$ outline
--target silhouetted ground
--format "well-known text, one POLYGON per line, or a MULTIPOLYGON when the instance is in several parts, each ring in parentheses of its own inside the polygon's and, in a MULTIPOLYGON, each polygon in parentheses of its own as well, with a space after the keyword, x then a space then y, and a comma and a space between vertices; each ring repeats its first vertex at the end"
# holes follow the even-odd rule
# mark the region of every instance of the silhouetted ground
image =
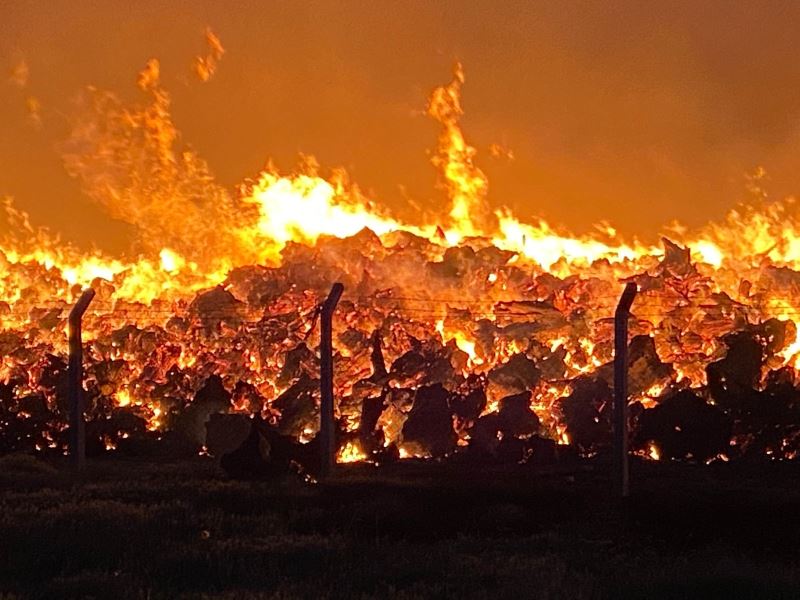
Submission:
POLYGON ((228 481, 211 460, 153 464, 112 459, 92 463, 79 481, 64 471, 25 457, 9 456, 0 461, 0 598, 30 597, 159 598, 192 597, 251 598, 335 597, 572 598, 800 598, 800 506, 799 465, 786 464, 733 465, 635 464, 633 496, 623 507, 613 501, 602 464, 579 465, 570 472, 407 464, 378 469, 366 465, 346 469, 332 483, 311 486, 290 478, 275 482, 228 481))

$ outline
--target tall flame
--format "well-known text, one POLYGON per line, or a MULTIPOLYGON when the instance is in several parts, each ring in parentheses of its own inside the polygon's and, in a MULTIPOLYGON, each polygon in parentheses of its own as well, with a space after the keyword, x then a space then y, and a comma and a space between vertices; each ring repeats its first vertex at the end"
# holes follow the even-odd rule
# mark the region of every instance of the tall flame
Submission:
POLYGON ((475 149, 466 142, 459 123, 463 110, 461 106, 461 88, 465 80, 462 65, 458 63, 454 66, 453 79, 448 85, 436 88, 429 98, 427 113, 442 125, 437 152, 432 158, 433 164, 441 170, 443 186, 447 191, 451 205, 449 213, 450 223, 448 241, 455 243, 465 237, 484 234, 490 223, 485 223, 486 211, 485 200, 488 189, 488 179, 482 171, 474 165, 475 149))
MULTIPOLYGON (((109 215, 132 226, 137 240, 129 256, 79 251, 46 229, 34 227, 26 214, 5 198, 2 215, 9 226, 0 243, 0 328, 36 350, 31 357, 6 356, 0 364, 0 381, 16 381, 15 399, 41 392, 55 405, 55 392, 36 383, 50 355, 65 355, 64 311, 85 285, 98 289, 98 298, 87 315, 86 338, 95 342, 90 356, 115 374, 103 383, 96 373, 97 395, 115 409, 135 410, 154 431, 168 426, 169 401, 187 402, 201 380, 216 373, 235 394, 234 410, 279 414, 272 401, 313 369, 313 346, 320 281, 347 276, 354 290, 340 323, 341 359, 353 377, 336 376, 337 391, 357 398, 356 381, 369 388, 382 381, 381 363, 413 358, 425 343, 434 343, 460 377, 485 376, 516 356, 557 357, 548 381, 532 384, 531 406, 553 439, 568 444, 571 437, 554 406, 572 392, 570 380, 599 371, 611 358, 609 322, 621 278, 638 278, 642 294, 637 305, 637 332, 654 337, 658 357, 674 369, 674 381, 659 379, 640 391, 643 404, 652 405, 669 383, 705 386, 705 366, 721 355, 720 336, 771 317, 790 325, 771 356, 769 368, 800 367, 800 343, 795 338, 800 296, 800 225, 794 200, 772 202, 762 196, 751 206, 738 208, 722 221, 691 232, 674 225, 663 248, 623 239, 610 226, 600 225, 596 233, 578 237, 544 222, 524 223, 507 207, 488 208, 488 178, 476 164, 477 153, 461 129, 463 68, 457 63, 450 82, 432 91, 426 113, 442 126, 433 160, 450 205, 441 222, 407 223, 396 218, 360 190, 342 169, 324 173, 312 158, 305 158, 295 172, 283 172, 271 165, 233 192, 218 184, 208 163, 182 143, 170 113, 171 97, 161 83, 160 62, 151 59, 138 76, 139 103, 127 104, 111 92, 87 88, 68 139, 61 146, 66 170, 109 215), (349 252, 329 239, 354 237, 365 229, 368 249, 349 252), (380 360, 364 349, 375 332, 393 341, 380 360), (236 269, 269 266, 256 286, 236 269), (267 337, 271 329, 281 333, 265 347, 253 342, 267 337)), ((387 400, 377 426, 407 455, 425 455, 425 451, 400 439, 408 408, 401 393, 387 400)), ((195 70, 203 81, 212 76, 224 51, 218 37, 207 33, 208 55, 199 57, 195 70)), ((350 441, 338 452, 341 461, 362 460, 367 453, 361 442, 350 441)), ((413 387, 432 374, 425 372, 386 384, 390 392, 413 387)), ((501 411, 498 397, 489 395, 483 415, 501 411)), ((298 423, 298 435, 308 437, 316 433, 311 423, 298 423)), ((653 445, 647 456, 658 458, 660 450, 653 445)))

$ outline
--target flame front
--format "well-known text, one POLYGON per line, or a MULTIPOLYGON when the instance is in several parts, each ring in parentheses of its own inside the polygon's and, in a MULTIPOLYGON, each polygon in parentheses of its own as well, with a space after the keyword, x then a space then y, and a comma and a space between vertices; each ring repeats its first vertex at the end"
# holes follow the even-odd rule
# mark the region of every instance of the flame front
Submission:
MULTIPOLYGON (((795 337, 800 293, 800 240, 794 201, 758 202, 700 230, 669 233, 664 248, 622 240, 610 226, 598 227, 598 235, 577 237, 543 222, 523 223, 507 208, 489 210, 487 176, 476 166, 477 152, 461 131, 463 68, 457 64, 452 81, 431 93, 426 113, 442 126, 433 159, 449 208, 439 221, 407 223, 393 217, 338 170, 323 176, 315 160, 305 157, 295 173, 282 173, 271 165, 233 194, 217 184, 204 160, 181 145, 155 59, 138 76, 144 104, 128 106, 111 93, 89 89, 73 131, 63 146, 66 169, 109 214, 136 227, 141 253, 133 258, 81 252, 31 222, 8 198, 3 202, 10 232, 0 244, 0 324, 3 445, 63 449, 63 380, 66 351, 66 314, 82 288, 92 286, 98 295, 85 318, 86 374, 92 414, 105 448, 111 451, 138 429, 161 432, 175 428, 209 377, 219 376, 231 404, 218 410, 260 414, 305 441, 317 433, 313 386, 302 383, 317 376, 315 309, 332 281, 344 281, 347 292, 336 316, 336 388, 340 412, 350 432, 360 431, 364 398, 381 398, 375 430, 402 456, 428 456, 436 452, 408 433, 414 414, 413 394, 424 386, 439 385, 459 399, 481 388, 487 400, 474 414, 453 412, 453 447, 473 444, 479 419, 507 414, 507 397, 524 390, 538 422, 537 434, 563 445, 575 442, 576 433, 568 428, 569 399, 578 397, 587 380, 604 381, 612 350, 610 321, 623 278, 637 280, 641 292, 634 308, 633 334, 651 338, 660 371, 644 366, 642 386, 630 399, 651 411, 670 390, 698 390, 710 399, 708 366, 726 356, 722 338, 731 333, 757 329, 764 357, 755 390, 765 390, 774 372, 788 373, 792 384, 800 364, 800 342, 795 337), (17 425, 32 418, 29 403, 43 409, 32 435, 14 438, 17 425), (306 395, 311 401, 288 424, 286 404, 306 395), (502 375, 504 365, 530 365, 530 376, 502 375)), ((202 81, 212 75, 223 52, 219 39, 208 33, 209 54, 194 65, 202 81)), ((341 463, 369 459, 372 451, 361 438, 344 443, 337 455, 341 463)), ((793 440, 768 448, 783 457, 795 452, 793 440)), ((642 455, 657 460, 664 452, 649 440, 642 455)), ((605 413, 602 389, 589 395, 598 401, 597 424, 605 413)), ((528 440, 533 430, 513 434, 528 440)))

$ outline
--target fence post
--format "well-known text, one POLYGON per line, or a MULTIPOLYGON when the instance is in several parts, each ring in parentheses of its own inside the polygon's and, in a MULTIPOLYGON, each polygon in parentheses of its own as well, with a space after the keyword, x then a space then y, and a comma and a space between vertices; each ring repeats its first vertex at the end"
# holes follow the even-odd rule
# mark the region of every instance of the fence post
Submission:
POLYGON ((73 465, 78 470, 82 470, 85 465, 85 401, 83 392, 82 335, 81 329, 83 316, 95 295, 95 291, 90 288, 84 291, 70 312, 68 319, 69 358, 68 367, 68 399, 70 426, 70 453, 73 465))
POLYGON ((629 468, 628 445, 627 416, 628 392, 627 380, 628 374, 628 321, 630 314, 630 309, 637 292, 637 285, 633 282, 627 282, 615 312, 614 391, 613 416, 613 457, 615 486, 620 497, 625 498, 629 496, 629 468))
POLYGON ((340 283, 335 283, 321 309, 320 373, 320 391, 321 395, 320 414, 320 438, 321 464, 320 475, 324 478, 329 474, 335 463, 335 456, 336 452, 335 438, 333 373, 332 320, 333 314, 345 287, 340 283))

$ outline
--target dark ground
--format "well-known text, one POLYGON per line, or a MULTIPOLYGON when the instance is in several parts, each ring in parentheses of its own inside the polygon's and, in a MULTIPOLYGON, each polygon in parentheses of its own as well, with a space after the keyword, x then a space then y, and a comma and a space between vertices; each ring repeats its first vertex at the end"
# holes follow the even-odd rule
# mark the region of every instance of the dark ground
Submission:
POLYGON ((64 471, 24 456, 0 458, 0 597, 201 598, 388 597, 521 598, 800 598, 800 485, 800 464, 731 465, 639 464, 633 468, 634 493, 624 507, 614 503, 602 465, 582 465, 568 473, 520 467, 509 470, 405 464, 383 469, 367 466, 343 469, 333 483, 310 486, 292 478, 273 483, 228 481, 211 460, 152 464, 114 459, 92 462, 80 481, 64 471))

